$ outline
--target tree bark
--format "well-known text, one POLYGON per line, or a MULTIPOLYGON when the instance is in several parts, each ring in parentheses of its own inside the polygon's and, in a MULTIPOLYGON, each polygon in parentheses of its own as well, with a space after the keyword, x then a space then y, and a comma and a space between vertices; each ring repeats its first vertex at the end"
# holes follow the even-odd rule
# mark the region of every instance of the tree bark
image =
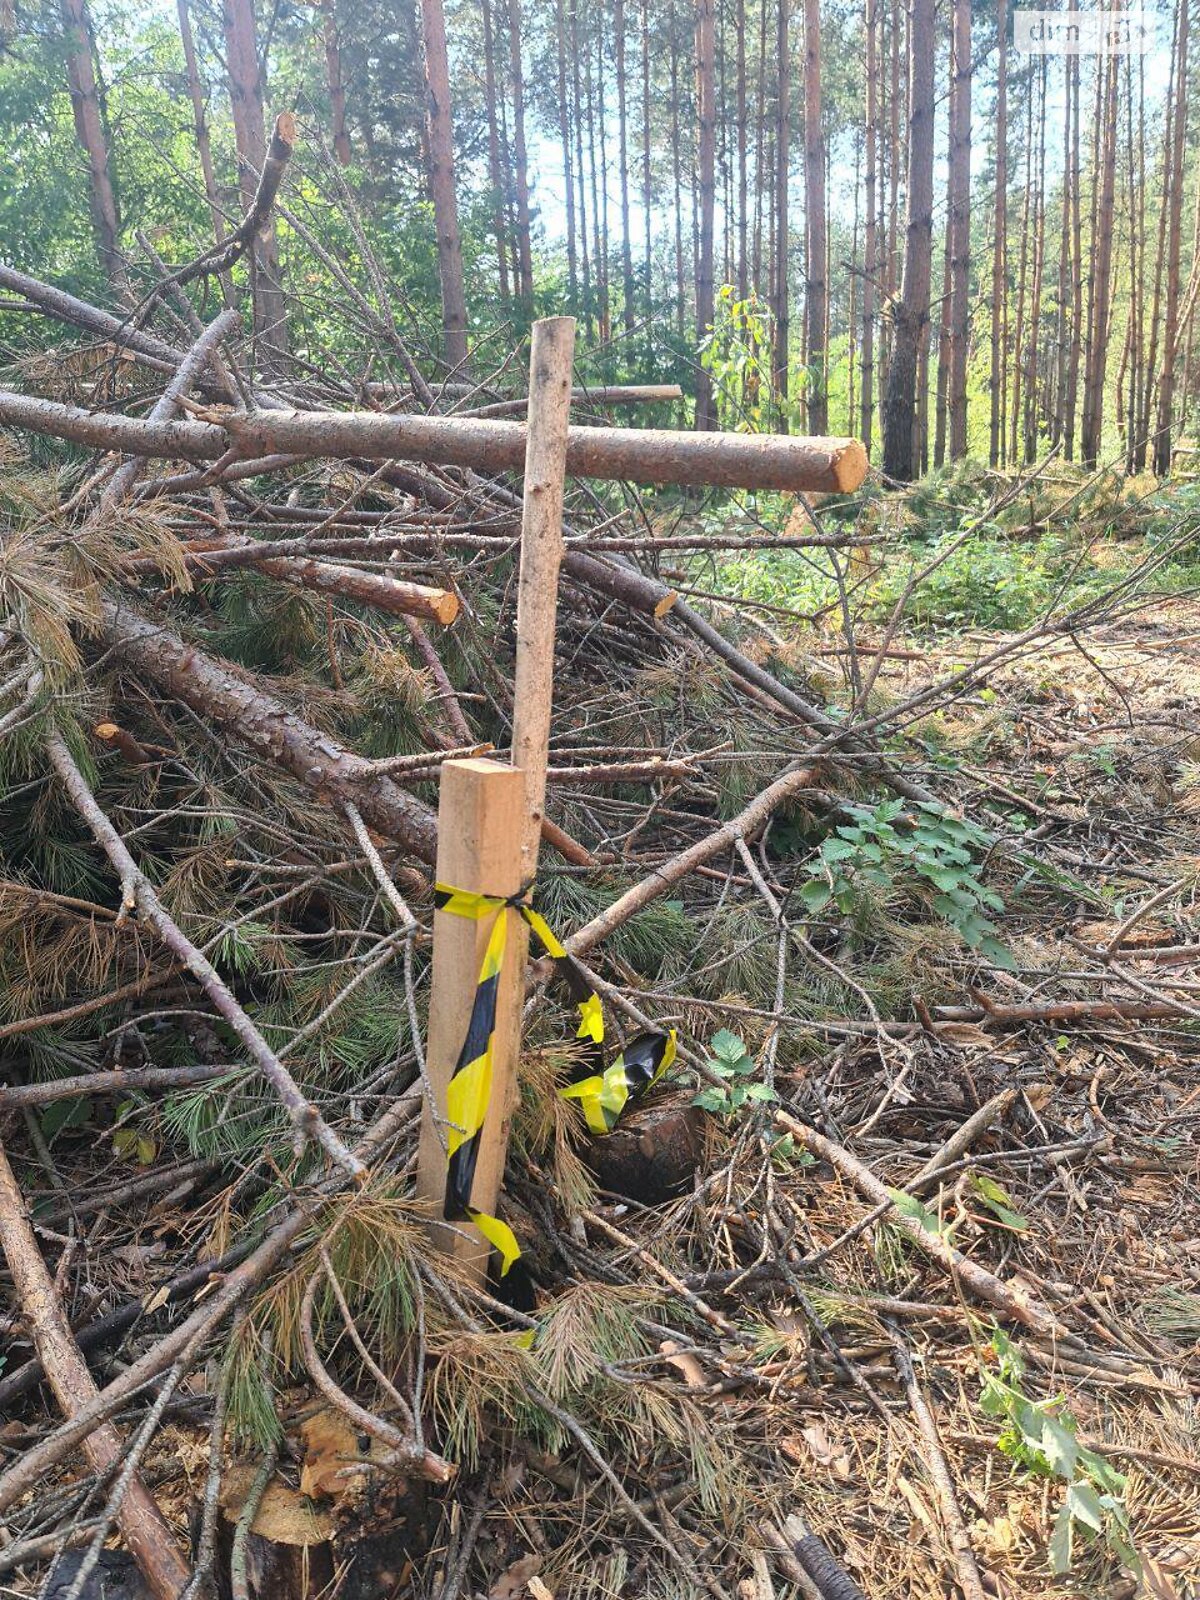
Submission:
MULTIPOLYGON (((485 106, 488 130, 488 165, 493 211, 493 229, 496 241, 499 291, 502 306, 507 306, 510 296, 508 249, 505 218, 505 199, 506 185, 503 172, 502 149, 497 108, 497 83, 495 63, 495 41, 491 0, 482 0, 481 9, 483 32, 485 106)), ((574 187, 569 173, 564 176, 568 206, 569 238, 569 268, 574 268, 574 187)), ((560 39, 560 72, 564 66, 564 50, 560 39)), ((567 126, 565 103, 562 111, 563 127, 567 126)), ((572 298, 575 293, 574 280, 570 278, 572 298)))
POLYGON ((519 293, 528 316, 532 316, 534 290, 532 256, 531 221, 525 119, 521 0, 509 0, 509 29, 510 63, 513 115, 513 153, 519 293))
POLYGON ((893 345, 884 412, 884 472, 895 481, 910 482, 915 475, 917 441, 915 435, 917 376, 929 326, 932 247, 934 74, 935 44, 934 22, 935 0, 913 0, 909 62, 909 144, 907 170, 907 227, 902 293, 895 309, 893 345))
POLYGON ((992 278, 989 464, 995 469, 1002 463, 1005 407, 1004 334, 1004 307, 1006 303, 1007 271, 1007 0, 998 0, 997 18, 998 42, 997 92, 995 116, 995 187, 993 221, 992 278))
MULTIPOLYGON (((200 461, 282 454, 298 458, 336 457, 382 461, 409 460, 471 467, 484 472, 520 471, 524 461, 527 431, 523 423, 402 413, 267 411, 229 414, 222 423, 153 421, 100 413, 0 390, 0 423, 123 453, 200 461)), ((848 492, 859 486, 866 472, 866 456, 858 440, 727 433, 691 434, 672 430, 571 427, 568 442, 568 473, 614 480, 820 492, 848 492)))
POLYGON ((790 309, 789 304, 789 243, 790 75, 789 40, 790 0, 778 0, 776 18, 777 92, 775 138, 775 248, 773 254, 773 298, 775 322, 775 343, 773 357, 774 387, 780 404, 779 431, 787 432, 788 424, 784 408, 789 394, 790 309))
POLYGON ((435 816, 423 803, 371 770, 371 763, 346 750, 220 660, 189 645, 162 623, 152 622, 128 605, 104 598, 101 613, 101 636, 105 644, 120 658, 243 745, 262 754, 311 789, 338 800, 350 800, 372 827, 424 862, 433 863, 436 843, 435 816))
POLYGON ((350 166, 352 159, 352 148, 346 117, 346 96, 342 66, 340 39, 335 0, 324 0, 322 22, 323 45, 326 63, 326 78, 330 104, 332 141, 335 155, 341 166, 350 166))
POLYGON ((682 170, 678 30, 676 13, 673 4, 672 13, 670 64, 671 146, 674 212, 674 244, 676 328, 681 342, 686 334, 686 310, 684 290, 682 170))
POLYGON ((615 0, 613 18, 617 93, 622 243, 621 247, 623 300, 622 320, 625 336, 632 337, 635 324, 634 283, 630 219, 629 150, 626 57, 626 0, 615 0))
MULTIPOLYGON (((99 1392, 70 1329, 26 1214, 26 1203, 4 1150, 0 1145, 0 1243, 10 1271, 20 1307, 27 1321, 38 1357, 54 1391, 60 1410, 68 1420, 97 1398, 99 1392)), ((115 1520, 155 1600, 175 1600, 189 1582, 190 1570, 160 1509, 139 1476, 134 1475, 115 1520)), ((106 1422, 93 1429, 82 1442, 84 1454, 94 1471, 101 1473, 120 1466, 127 1448, 114 1423, 106 1422)))
POLYGON ((124 297, 128 287, 120 246, 120 222, 109 162, 109 151, 102 118, 93 51, 93 31, 87 0, 61 0, 67 56, 68 78, 76 136, 86 158, 89 175, 89 196, 94 234, 101 264, 113 291, 124 297))
POLYGON ((445 20, 442 0, 421 0, 422 31, 427 101, 426 122, 430 161, 430 176, 437 240, 437 250, 443 309, 443 337, 446 362, 452 368, 461 368, 467 361, 467 320, 461 243, 456 192, 453 130, 445 20))
POLYGON ((572 80, 572 105, 577 183, 585 343, 592 344, 594 335, 594 312, 591 271, 588 242, 587 190, 585 176, 584 145, 580 61, 580 40, 578 16, 578 0, 570 0, 570 21, 572 80))
MULTIPOLYGON (((1071 334, 1064 405, 1063 435, 1064 453, 1067 460, 1074 459, 1078 381, 1081 362, 1084 320, 1083 315, 1083 276, 1081 166, 1080 94, 1081 87, 1078 57, 1068 56, 1067 63, 1069 112, 1072 123, 1072 153, 1070 183, 1072 255, 1072 295, 1071 334)), ((1070 0, 1069 10, 1077 9, 1076 0, 1070 0)))
POLYGON ((820 0, 804 0, 805 73, 804 82, 806 290, 807 397, 807 420, 810 434, 826 433, 828 425, 828 378, 827 363, 828 319, 827 242, 825 178, 825 145, 822 123, 820 0))
MULTIPOLYGON (((223 24, 238 164, 239 185, 243 214, 251 211, 267 151, 263 73, 260 63, 253 0, 223 0, 223 24)), ((286 306, 281 280, 277 238, 273 223, 268 223, 254 244, 251 259, 255 340, 267 370, 277 368, 288 353, 286 306)))
POLYGON ((206 197, 212 218, 215 237, 219 244, 225 239, 225 216, 219 200, 211 148, 211 143, 190 15, 188 0, 177 0, 177 10, 196 139, 206 197))
POLYGON ((578 302, 578 273, 574 181, 566 64, 566 24, 563 0, 556 0, 555 30, 558 84, 558 118, 560 142, 562 152, 564 196, 566 211, 567 237, 568 294, 570 306, 574 311, 578 302))
POLYGON ((1114 55, 1102 63, 1105 88, 1102 127, 1099 131, 1099 162, 1096 225, 1093 242, 1094 288, 1084 399, 1081 446, 1081 457, 1085 466, 1096 467, 1102 444, 1104 397, 1110 308, 1117 113, 1117 66, 1120 59, 1114 55))
POLYGON ((648 343, 653 341, 654 294, 652 276, 652 235, 653 229, 652 184, 651 63, 651 53, 649 11, 649 0, 641 0, 640 23, 641 39, 642 109, 642 199, 644 219, 644 308, 648 343))
POLYGON ((1045 254, 1046 172, 1046 142, 1045 138, 1048 61, 1043 55, 1038 76, 1037 99, 1037 158, 1032 249, 1033 255, 1027 342, 1025 354, 1024 461, 1030 465, 1036 460, 1039 436, 1038 355, 1045 254))
MULTIPOLYGON (((696 338, 698 347, 706 338, 714 320, 715 108, 715 0, 696 0, 696 43, 698 136, 699 262, 696 299, 696 338)), ((707 368, 699 367, 697 372, 696 429, 706 431, 717 426, 711 376, 707 368)))
POLYGON ((1179 283, 1186 140, 1189 27, 1189 9, 1186 0, 1178 7, 1174 102, 1175 112, 1166 203, 1168 222, 1165 313, 1162 364, 1159 376, 1157 423, 1154 451, 1154 470, 1159 477, 1166 477, 1171 469, 1172 435, 1180 293, 1179 283))
POLYGON ((878 162, 878 0, 866 0, 864 22, 866 57, 865 112, 865 200, 864 275, 862 317, 860 435, 868 456, 871 450, 874 410, 875 361, 874 353, 876 276, 878 271, 877 188, 878 162))
POLYGON ((968 448, 968 414, 967 373, 970 327, 970 173, 972 130, 972 23, 971 0, 954 0, 952 19, 952 84, 949 179, 950 293, 949 453, 952 461, 964 458, 968 448))

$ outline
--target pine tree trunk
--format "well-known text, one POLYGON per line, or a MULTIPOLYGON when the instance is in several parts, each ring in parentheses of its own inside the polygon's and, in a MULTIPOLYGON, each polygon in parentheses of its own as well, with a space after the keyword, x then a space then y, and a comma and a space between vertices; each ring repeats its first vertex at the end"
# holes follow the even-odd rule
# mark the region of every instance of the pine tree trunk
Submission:
POLYGON ((1071 190, 1072 168, 1071 69, 1072 55, 1064 56, 1064 95, 1063 162, 1057 295, 1056 340, 1056 393, 1052 412, 1051 443, 1056 446, 1063 441, 1065 418, 1065 403, 1069 364, 1070 295, 1071 273, 1071 190))
POLYGON ((1106 62, 1103 124, 1101 138, 1099 182, 1094 240, 1094 292, 1084 398, 1081 446, 1084 466, 1096 467, 1102 445, 1104 393, 1110 308, 1117 113, 1117 56, 1110 56, 1106 62))
POLYGON ((1149 341, 1142 370, 1141 409, 1131 454, 1133 470, 1138 473, 1145 468, 1150 448, 1151 418, 1154 411, 1155 383, 1157 373, 1163 297, 1163 278, 1166 260, 1171 160, 1177 116, 1174 92, 1177 57, 1179 15, 1177 10, 1169 75, 1163 143, 1162 198, 1158 211, 1153 286, 1149 309, 1149 341))
POLYGON ((1024 388, 1025 363, 1024 352, 1026 308, 1031 237, 1033 158, 1033 89, 1030 81, 1026 86, 1025 170, 1024 176, 1020 250, 1015 315, 1013 327, 1013 388, 1008 430, 1007 458, 1014 463, 1018 460, 1018 440, 1024 388))
POLYGON ((218 243, 223 242, 226 234, 224 213, 220 203, 216 182, 203 90, 200 78, 188 0, 177 0, 177 10, 196 139, 206 197, 213 223, 215 237, 218 243))
POLYGON ((120 220, 109 164, 109 151, 103 123, 94 62, 92 24, 86 0, 61 0, 67 59, 68 79, 76 136, 88 162, 90 211, 99 259, 110 285, 123 298, 128 287, 120 246, 120 220))
POLYGON ((1167 292, 1163 340, 1162 366, 1159 374, 1157 424, 1154 454, 1154 470, 1159 477, 1168 476, 1171 466, 1179 305, 1179 283, 1187 110, 1189 21, 1187 0, 1182 0, 1177 12, 1177 35, 1174 103, 1176 108, 1170 157, 1170 176, 1165 201, 1169 213, 1166 274, 1167 292))
MULTIPOLYGON (((697 276, 696 315, 696 336, 698 345, 707 337, 714 315, 715 109, 715 0, 696 0, 697 117, 698 127, 699 270, 697 276)), ((707 369, 700 368, 697 378, 696 424, 697 430, 709 430, 716 426, 711 377, 707 369)))
POLYGON ((999 39, 995 139, 995 181, 992 277, 989 463, 993 469, 1002 463, 1005 394, 1003 308, 1006 302, 1007 250, 1007 0, 998 0, 997 22, 999 39))
POLYGON ((972 23, 971 0, 954 0, 952 14, 952 86, 949 166, 949 210, 950 252, 949 453, 952 461, 966 457, 968 444, 968 410, 967 377, 970 329, 970 178, 972 131, 972 23))
POLYGON ((1039 434, 1038 353, 1038 338, 1040 326, 1045 250, 1046 111, 1048 58, 1043 55, 1040 65, 1038 88, 1037 183, 1034 206, 1033 253, 1030 309, 1025 366, 1024 459, 1028 465, 1036 460, 1039 434))
POLYGON ((749 288, 748 156, 746 23, 746 0, 737 0, 734 23, 736 34, 736 126, 737 148, 737 195, 736 218, 738 244, 736 278, 739 298, 745 299, 749 288))
MULTIPOLYGON (((1081 82, 1078 58, 1068 56, 1067 63, 1070 109, 1072 124, 1072 170, 1070 183, 1072 250, 1072 295, 1071 336, 1064 407, 1063 443, 1067 461, 1074 460, 1077 401, 1084 333, 1084 269, 1082 243, 1081 138, 1080 115, 1081 82)), ((1075 0, 1071 0, 1070 10, 1076 9, 1075 0)))
POLYGON ((671 18, 670 80, 671 84, 671 141, 675 232, 674 247, 676 292, 675 297, 677 334, 682 342, 686 334, 686 307, 684 287, 683 214, 679 60, 679 28, 677 15, 673 4, 671 18))
POLYGON ((943 274, 939 326, 935 413, 935 441, 933 458, 934 468, 940 468, 945 461, 947 431, 951 334, 950 324, 952 271, 951 254, 952 243, 950 226, 945 231, 943 254, 943 274))
POLYGON ((895 481, 908 482, 915 476, 916 452, 917 383, 922 353, 927 347, 931 285, 934 129, 935 0, 913 0, 909 60, 909 140, 907 170, 907 223, 902 293, 895 308, 893 344, 883 416, 885 473, 895 481))
POLYGON ((790 77, 789 22, 790 0, 778 0, 776 15, 777 26, 776 43, 777 89, 775 140, 775 222, 774 289, 775 346, 773 357, 774 387, 781 405, 778 426, 781 433, 789 430, 784 408, 789 393, 790 325, 789 281, 789 191, 790 77))
POLYGON ((1145 264, 1145 83, 1144 58, 1139 55, 1138 130, 1135 138, 1132 60, 1127 60, 1127 153, 1130 289, 1127 345, 1129 352, 1130 383, 1125 426, 1126 470, 1130 473, 1140 469, 1136 464, 1139 428, 1143 407, 1146 377, 1144 362, 1145 330, 1145 308, 1143 304, 1145 264))
POLYGON ((874 408, 874 337, 875 279, 878 268, 877 245, 878 81, 877 0, 866 0, 864 24, 866 51, 865 118, 865 196, 864 279, 862 317, 861 396, 859 433, 868 455, 871 449, 874 408))
MULTIPOLYGON (((848 308, 847 313, 847 412, 846 431, 848 435, 854 435, 856 416, 856 370, 858 302, 857 295, 859 278, 858 274, 862 145, 856 139, 853 190, 853 205, 848 308)), ((833 276, 827 263, 827 281, 833 276)))
POLYGON ((334 153, 341 166, 349 166, 352 161, 352 147, 346 119, 346 99, 335 0, 324 0, 322 11, 322 33, 326 67, 326 77, 330 106, 330 123, 334 153))
POLYGON ((597 337, 602 343, 608 338, 608 313, 605 256, 606 240, 601 227, 599 180, 599 166, 596 153, 595 86, 592 73, 592 54, 590 48, 586 51, 584 83, 586 100, 588 167, 591 206, 597 337))
POLYGON ((509 0, 509 33, 513 126, 513 159, 515 192, 518 277, 518 290, 528 316, 532 317, 534 288, 532 258, 531 223, 525 122, 521 0, 509 0))
MULTIPOLYGON (((483 31, 485 108, 488 130, 488 168, 493 207, 493 229, 496 241, 499 289, 502 306, 507 306, 510 296, 509 261, 505 209, 505 190, 503 151, 498 114, 497 76, 495 62, 496 46, 491 0, 482 0, 481 9, 483 31)), ((568 179, 566 184, 569 204, 573 196, 573 186, 568 179)), ((569 210, 569 218, 573 225, 573 210, 569 210)))
POLYGON ((764 279, 764 238, 763 213, 769 179, 769 170, 766 158, 766 89, 767 75, 766 66, 770 0, 759 0, 759 27, 756 92, 755 133, 753 253, 751 272, 751 283, 757 295, 761 293, 764 279))
POLYGON ((563 188, 566 212, 567 234, 568 295, 570 307, 573 311, 578 305, 578 272, 574 183, 566 61, 566 30, 564 0, 556 0, 556 30, 558 97, 558 122, 563 165, 563 188))
MULTIPOLYGON (((224 33, 238 164, 239 186, 243 211, 250 210, 267 149, 264 107, 265 87, 260 63, 253 0, 223 0, 224 33)), ((273 223, 269 223, 256 240, 252 261, 255 341, 267 370, 280 364, 287 355, 288 344, 285 300, 282 288, 277 239, 273 223)))
POLYGON ((806 269, 807 419, 810 435, 825 435, 828 431, 828 373, 827 369, 828 313, 827 243, 825 179, 825 146, 822 123, 820 0, 804 0, 805 67, 804 94, 806 245, 806 269))
POLYGON ((590 345, 594 338, 594 311, 588 237, 588 212, 585 170, 583 126, 583 99, 581 87, 578 0, 569 0, 572 74, 572 118, 574 126, 575 154, 577 179, 578 207, 585 341, 590 345))
POLYGON ((619 151, 621 224, 622 230, 622 281, 623 297, 622 320, 626 337, 632 337, 635 323, 634 286, 630 221, 629 180, 629 156, 626 63, 626 13, 625 0, 615 0, 614 19, 619 151))
POLYGON ((644 312, 646 319, 647 340, 652 346, 653 334, 654 298, 652 275, 653 210, 652 205, 652 146, 649 0, 641 0, 640 22, 641 34, 642 114, 642 199, 644 219, 644 312))

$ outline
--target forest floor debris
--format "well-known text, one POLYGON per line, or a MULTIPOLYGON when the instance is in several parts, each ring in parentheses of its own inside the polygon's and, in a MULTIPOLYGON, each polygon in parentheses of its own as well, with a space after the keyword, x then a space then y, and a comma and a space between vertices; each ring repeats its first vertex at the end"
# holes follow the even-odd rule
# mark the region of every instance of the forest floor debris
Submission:
MULTIPOLYGON (((504 1206, 532 1275, 527 1306, 470 1287, 428 1254, 411 1198, 431 903, 428 864, 438 760, 510 738, 514 520, 510 487, 452 469, 271 462, 255 478, 142 480, 135 505, 97 502, 111 465, 11 433, 3 496, 3 1039, 2 1137, 64 1315, 91 1366, 101 1409, 141 1451, 136 1476, 197 1568, 232 1570, 234 1592, 545 1596, 803 1593, 794 1560, 762 1531, 797 1514, 868 1596, 1191 1593, 1200 1573, 1200 1249, 1196 1190, 1200 611, 1191 577, 1198 508, 1188 494, 952 476, 912 493, 806 505, 576 487, 559 643, 549 805, 558 841, 537 888, 549 924, 583 953, 612 1023, 678 1027, 681 1062, 609 1142, 590 1143, 555 1088, 571 1058, 556 992, 535 984, 504 1206), (264 534, 321 566, 324 539, 351 571, 457 596, 454 625, 433 635, 336 575, 298 587, 223 555, 264 534), (753 541, 807 529, 813 546, 762 552, 753 541), (419 927, 396 929, 397 896, 419 927)), ((6 1276, 1 1568, 14 1592, 36 1593, 57 1547, 99 1554, 119 1508, 36 1382, 28 1300, 6 1276)), ((89 403, 140 403, 100 352, 89 403)), ((348 401, 308 374, 306 404, 348 401)))

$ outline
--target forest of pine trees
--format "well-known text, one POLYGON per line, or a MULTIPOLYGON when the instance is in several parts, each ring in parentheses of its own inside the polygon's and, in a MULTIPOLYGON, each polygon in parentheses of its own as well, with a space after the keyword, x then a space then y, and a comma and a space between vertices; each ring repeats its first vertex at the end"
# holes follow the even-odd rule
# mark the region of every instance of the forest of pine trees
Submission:
MULTIPOLYGON (((695 425, 859 434, 889 475, 902 481, 969 454, 996 467, 1030 463, 1052 444, 1067 458, 1167 471, 1196 401, 1200 218, 1188 5, 1152 8, 1147 49, 1123 55, 1015 52, 1008 2, 825 0, 411 0, 255 8, 255 0, 177 1, 177 15, 97 0, 18 3, 6 15, 0 66, 0 225, 11 264, 82 287, 103 275, 117 291, 143 236, 167 259, 246 208, 262 160, 270 113, 293 107, 333 163, 371 216, 372 242, 411 308, 441 324, 441 352, 451 369, 465 368, 472 347, 551 309, 573 312, 596 376, 678 378, 695 398, 695 425)), ((287 306, 310 287, 287 279, 291 221, 281 216, 255 251, 260 356, 322 332, 287 306)))

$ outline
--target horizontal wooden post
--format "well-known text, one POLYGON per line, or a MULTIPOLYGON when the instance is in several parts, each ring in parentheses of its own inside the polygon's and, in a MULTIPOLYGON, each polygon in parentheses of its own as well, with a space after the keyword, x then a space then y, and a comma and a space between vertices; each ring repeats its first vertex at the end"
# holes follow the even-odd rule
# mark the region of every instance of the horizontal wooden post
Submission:
MULTIPOLYGON (((299 458, 342 457, 381 461, 406 460, 470 467, 480 471, 521 471, 525 461, 527 429, 524 423, 471 418, 351 412, 265 411, 223 414, 219 421, 149 422, 119 414, 102 414, 0 389, 0 424, 52 435, 97 448, 137 455, 204 461, 284 454, 299 458)), ((851 492, 862 483, 869 463, 862 444, 851 438, 711 433, 573 426, 567 436, 567 474, 609 480, 799 492, 851 492)))

